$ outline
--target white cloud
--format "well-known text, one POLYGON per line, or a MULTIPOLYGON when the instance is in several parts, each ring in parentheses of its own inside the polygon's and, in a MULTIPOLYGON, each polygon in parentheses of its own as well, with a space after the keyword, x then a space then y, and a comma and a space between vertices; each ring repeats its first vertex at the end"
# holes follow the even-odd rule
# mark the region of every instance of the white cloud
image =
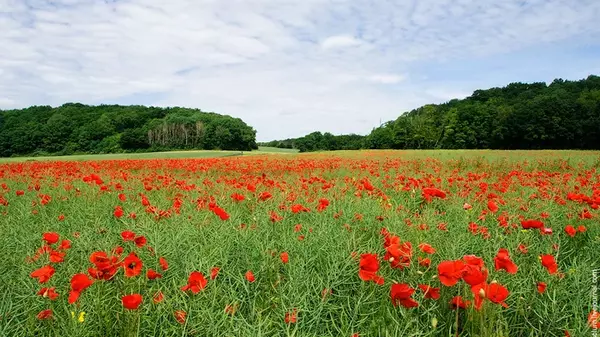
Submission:
POLYGON ((537 58, 525 70, 517 60, 505 65, 510 71, 493 70, 488 60, 540 46, 552 46, 561 50, 583 46, 599 47, 600 29, 596 22, 600 14, 600 2, 591 0, 480 0, 375 1, 367 0, 199 0, 133 0, 121 1, 65 0, 43 1, 0 0, 0 74, 0 108, 24 107, 34 104, 59 105, 70 100, 92 104, 122 102, 152 105, 173 105, 194 107, 240 117, 257 129, 259 140, 297 136, 316 130, 338 133, 366 133, 379 122, 394 119, 402 112, 426 103, 445 101, 456 96, 466 96, 474 89, 501 84, 499 74, 517 82, 532 68, 543 70, 543 78, 578 76, 590 69, 600 69, 600 60, 573 54, 571 62, 552 63, 548 54, 537 58), (464 72, 451 72, 457 63, 463 64, 464 72))
POLYGON ((332 36, 325 39, 321 42, 322 49, 333 49, 349 47, 357 46, 363 43, 359 40, 351 36, 345 35, 340 35, 336 36, 332 36))
POLYGON ((404 76, 392 74, 377 74, 369 77, 368 76, 368 80, 374 82, 384 84, 395 84, 400 82, 404 80, 405 78, 404 76))

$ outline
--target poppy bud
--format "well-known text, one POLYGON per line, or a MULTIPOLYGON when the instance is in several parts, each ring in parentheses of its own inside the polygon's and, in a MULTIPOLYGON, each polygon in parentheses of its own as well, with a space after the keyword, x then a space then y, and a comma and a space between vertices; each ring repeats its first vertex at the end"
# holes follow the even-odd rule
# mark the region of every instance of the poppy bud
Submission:
POLYGON ((486 296, 485 290, 482 288, 479 290, 479 296, 484 297, 486 296))

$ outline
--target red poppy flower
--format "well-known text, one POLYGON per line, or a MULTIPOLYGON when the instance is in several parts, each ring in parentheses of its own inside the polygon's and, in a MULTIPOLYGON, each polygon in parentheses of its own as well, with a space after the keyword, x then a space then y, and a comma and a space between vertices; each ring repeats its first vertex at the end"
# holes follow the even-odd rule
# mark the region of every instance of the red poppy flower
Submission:
POLYGON ((122 297, 122 301, 123 307, 130 310, 134 310, 138 308, 142 302, 143 300, 142 296, 139 294, 130 294, 132 295, 127 295, 122 297))
POLYGON ((393 306, 397 306, 399 304, 407 308, 418 307, 418 302, 411 298, 411 297, 415 290, 407 284, 398 284, 396 283, 391 285, 390 291, 390 295, 393 306))
POLYGON ((427 187, 429 188, 423 188, 422 192, 423 198, 427 200, 427 201, 431 201, 433 197, 436 197, 441 199, 445 199, 447 194, 443 191, 439 189, 435 188, 431 188, 427 187))
POLYGON ((579 233, 580 232, 581 233, 586 232, 587 229, 586 228, 584 225, 579 225, 577 229, 579 233))
POLYGON ((373 281, 379 285, 383 284, 384 280, 383 278, 377 275, 379 268, 379 262, 377 254, 362 254, 360 259, 359 266, 359 277, 364 281, 373 281))
POLYGON ((297 309, 293 309, 292 311, 288 312, 285 313, 285 315, 284 320, 286 324, 296 323, 297 321, 297 309))
POLYGON ((39 283, 42 284, 48 282, 50 278, 54 275, 55 271, 55 270, 52 266, 48 265, 40 268, 32 272, 30 275, 33 278, 38 278, 39 283))
POLYGON ((501 304, 503 307, 508 308, 508 305, 504 302, 507 297, 508 297, 509 293, 509 292, 505 287, 498 283, 491 283, 487 288, 486 295, 488 299, 492 302, 497 304, 501 304))
POLYGON ((160 257, 159 259, 159 263, 161 267, 162 270, 165 271, 169 268, 168 262, 167 261, 164 257, 160 257))
POLYGON ((118 193, 118 199, 123 202, 127 201, 126 200, 126 198, 125 194, 120 193, 119 195, 118 193))
POLYGON ((502 269, 506 271, 510 274, 514 274, 517 272, 518 268, 516 264, 510 259, 509 251, 508 250, 504 248, 500 248, 495 258, 494 257, 495 265, 495 269, 498 270, 502 269))
POLYGON ((471 286, 474 286, 478 284, 486 282, 488 275, 488 271, 483 265, 473 264, 466 263, 463 269, 463 275, 462 277, 463 281, 471 286))
POLYGON ((600 329, 600 312, 596 311, 597 310, 593 310, 589 313, 588 317, 587 322, 589 326, 593 329, 600 329))
POLYGON ((518 249, 522 254, 526 254, 528 253, 528 249, 527 246, 523 245, 524 244, 519 244, 518 249))
POLYGON ((564 229, 565 233, 571 237, 574 237, 577 232, 575 228, 571 225, 567 225, 564 229))
POLYGON ((489 200, 487 204, 488 208, 492 213, 496 213, 497 212, 499 208, 496 203, 492 200, 489 200))
POLYGON ((148 269, 147 273, 147 277, 149 280, 153 280, 157 278, 162 278, 162 275, 151 269, 148 269))
POLYGON ((93 284, 93 279, 89 279, 87 275, 83 274, 75 274, 71 279, 70 284, 71 282, 71 289, 68 300, 69 304, 76 302, 80 295, 83 290, 87 288, 93 284))
POLYGON ((428 268, 430 266, 431 262, 432 261, 428 258, 424 258, 418 257, 418 261, 419 265, 428 268))
POLYGON ((421 251, 427 254, 434 254, 436 250, 430 245, 426 243, 422 243, 418 246, 421 251))
POLYGON ((71 241, 67 239, 63 239, 65 240, 62 240, 60 246, 59 245, 58 250, 67 250, 71 248, 71 241))
POLYGON ((51 309, 41 310, 37 315, 37 319, 39 320, 43 320, 52 319, 53 313, 51 309))
POLYGON ((58 234, 54 232, 46 232, 45 234, 44 232, 42 237, 44 241, 46 241, 47 244, 51 245, 57 242, 58 242, 59 238, 59 234, 58 234))
POLYGON ((384 245, 386 252, 384 259, 390 262, 392 268, 397 268, 401 269, 409 267, 411 262, 412 254, 412 245, 410 241, 401 242, 399 237, 393 235, 389 235, 385 240, 384 245))
POLYGON ((49 252, 49 258, 50 262, 55 263, 59 263, 64 261, 65 252, 55 251, 53 250, 49 252))
POLYGON ((181 310, 178 310, 174 312, 174 316, 178 323, 183 324, 184 324, 186 320, 187 314, 185 311, 181 310))
POLYGON ((59 297, 59 294, 55 291, 55 287, 50 287, 52 288, 43 287, 37 294, 37 295, 51 299, 49 300, 54 300, 59 297))
POLYGON ((248 270, 245 274, 245 278, 251 283, 253 283, 255 281, 255 277, 252 271, 248 270))
POLYGON ((188 279, 188 283, 180 289, 185 292, 185 291, 189 290, 193 293, 196 294, 198 293, 206 287, 207 283, 207 281, 202 273, 197 271, 193 271, 190 275, 188 279))
POLYGON ((541 256, 541 262, 543 267, 545 267, 550 274, 556 274, 558 270, 558 266, 555 259, 553 255, 545 254, 541 256))
POLYGON ((453 286, 462 278, 464 265, 463 261, 459 260, 454 261, 445 261, 441 262, 438 266, 438 277, 443 285, 448 286, 453 286))
POLYGON ((211 280, 217 279, 215 278, 217 277, 220 270, 220 268, 215 266, 216 267, 211 268, 210 276, 211 280))
POLYGON ((114 256, 109 258, 105 252, 100 251, 94 252, 90 255, 90 262, 94 264, 96 268, 88 268, 88 272, 93 278, 98 279, 110 280, 116 273, 120 266, 117 261, 117 257, 114 256))
POLYGON ((543 282, 537 282, 537 290, 540 294, 545 292, 546 288, 547 288, 547 284, 543 282))
POLYGON ((156 304, 162 302, 164 299, 164 294, 160 290, 156 292, 153 297, 153 302, 156 304))
POLYGON ((116 218, 121 218, 123 216, 124 212, 121 206, 115 206, 115 208, 113 214, 116 218))
POLYGON ((137 256, 134 252, 131 252, 123 261, 123 266, 125 270, 125 276, 128 277, 134 277, 140 274, 141 271, 143 266, 143 263, 137 256))
POLYGON ((145 246, 147 241, 145 237, 146 236, 137 236, 139 237, 135 237, 134 241, 137 247, 141 248, 145 246))
POLYGON ((289 256, 287 252, 283 252, 280 254, 280 258, 282 262, 282 263, 287 264, 289 261, 289 256))
POLYGON ((121 236, 124 241, 133 241, 135 238, 135 233, 131 231, 123 231, 122 233, 121 231, 121 236))
POLYGON ((417 285, 421 291, 423 291, 425 300, 426 299, 432 299, 436 300, 440 298, 440 288, 430 287, 432 286, 421 284, 417 285))
POLYGON ((521 224, 524 230, 525 229, 537 229, 542 228, 544 227, 544 223, 542 221, 536 220, 523 220, 522 222, 521 220, 521 224))
POLYGON ((460 296, 456 296, 454 297, 453 297, 449 304, 453 310, 456 309, 460 308, 465 309, 471 304, 471 302, 467 300, 462 300, 464 299, 460 296))

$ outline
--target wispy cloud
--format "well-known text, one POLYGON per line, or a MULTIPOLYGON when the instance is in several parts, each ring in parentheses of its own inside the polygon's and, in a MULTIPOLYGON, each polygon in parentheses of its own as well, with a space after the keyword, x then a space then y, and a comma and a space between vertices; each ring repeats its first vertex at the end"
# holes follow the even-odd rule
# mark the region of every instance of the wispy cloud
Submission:
POLYGON ((600 25, 600 2, 592 0, 511 0, 501 1, 445 0, 411 1, 333 0, 144 0, 0 0, 0 108, 22 107, 34 104, 58 105, 70 100, 93 104, 110 103, 190 106, 240 117, 257 128, 260 140, 298 136, 315 130, 366 133, 380 121, 395 118, 402 112, 426 103, 446 101, 455 95, 466 96, 474 89, 522 80, 548 81, 555 77, 578 78, 600 69, 600 25))
POLYGON ((327 38, 321 42, 322 49, 333 49, 349 47, 356 46, 361 44, 363 42, 351 36, 345 35, 340 35, 336 36, 332 36, 327 38))

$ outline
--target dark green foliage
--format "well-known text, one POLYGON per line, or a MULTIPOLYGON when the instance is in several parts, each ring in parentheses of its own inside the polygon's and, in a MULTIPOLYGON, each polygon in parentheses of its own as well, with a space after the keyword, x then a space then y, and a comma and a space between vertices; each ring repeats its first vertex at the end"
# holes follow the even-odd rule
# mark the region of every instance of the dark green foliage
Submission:
POLYGON ((502 88, 493 88, 485 90, 476 90, 471 96, 461 100, 455 99, 443 104, 424 106, 406 113, 396 119, 376 128, 367 136, 327 136, 317 131, 301 138, 269 143, 291 144, 301 151, 335 150, 348 148, 395 149, 590 149, 600 149, 600 77, 593 75, 579 81, 566 81, 558 79, 547 85, 543 83, 512 83, 502 88))
POLYGON ((301 152, 325 151, 342 150, 356 150, 365 148, 365 136, 353 134, 345 135, 337 135, 337 136, 327 132, 323 134, 320 132, 314 132, 298 139, 289 139, 278 141, 265 142, 260 144, 261 146, 293 149, 297 149, 301 152))
POLYGON ((99 153, 109 153, 146 150, 198 149, 251 150, 257 148, 255 140, 256 131, 240 119, 213 113, 202 112, 198 109, 108 105, 90 106, 77 103, 68 103, 59 107, 35 106, 18 110, 0 110, 0 156, 48 154, 99 153))

